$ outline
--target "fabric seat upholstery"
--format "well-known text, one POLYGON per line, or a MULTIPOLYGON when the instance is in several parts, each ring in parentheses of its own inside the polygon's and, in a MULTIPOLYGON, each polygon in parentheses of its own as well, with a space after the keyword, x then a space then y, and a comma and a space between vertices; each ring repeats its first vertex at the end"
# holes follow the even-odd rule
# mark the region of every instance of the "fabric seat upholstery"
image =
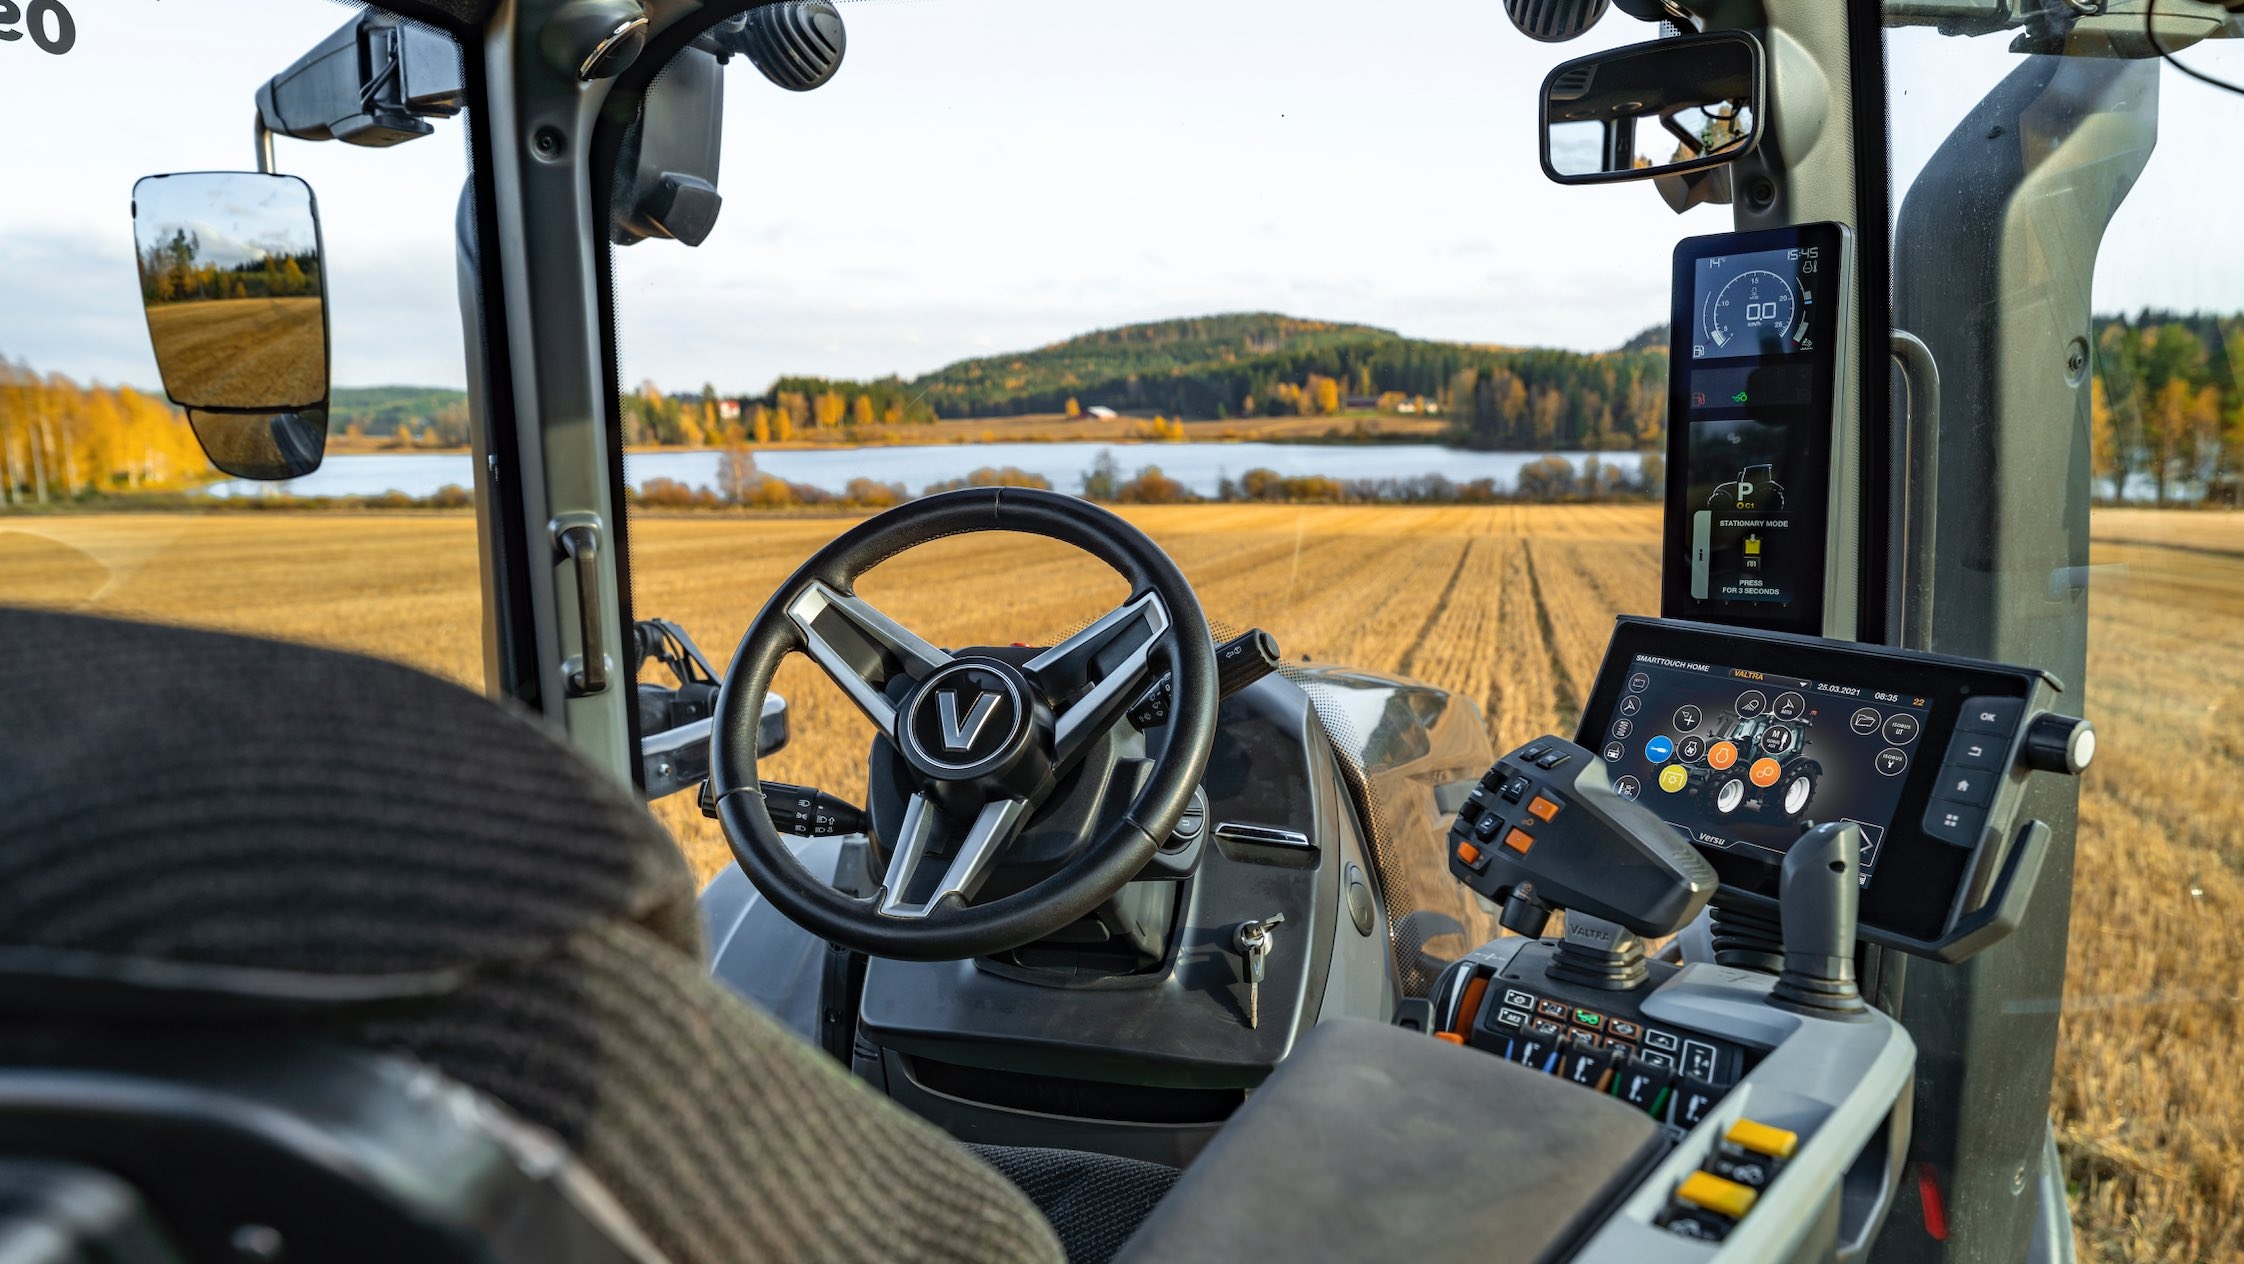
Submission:
MULTIPOLYGON (((899 1109, 706 976, 691 877, 677 848, 639 805, 534 722, 414 670, 355 656, 199 631, 0 609, 0 948, 65 949, 171 962, 363 976, 451 970, 465 981, 446 996, 282 1020, 432 1066, 562 1140, 670 1258, 684 1264, 747 1260, 1053 1261, 1063 1254, 1049 1226, 1018 1188, 931 1126, 899 1109)), ((0 1061, 37 1056, 21 1018, 0 1020, 0 1061)))

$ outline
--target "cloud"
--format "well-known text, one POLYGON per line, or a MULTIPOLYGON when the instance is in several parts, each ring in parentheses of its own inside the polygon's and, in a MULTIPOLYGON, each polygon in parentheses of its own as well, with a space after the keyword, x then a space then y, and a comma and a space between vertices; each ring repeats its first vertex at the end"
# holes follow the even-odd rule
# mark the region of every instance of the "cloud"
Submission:
POLYGON ((42 371, 64 371, 79 377, 151 389, 159 382, 140 301, 136 269, 128 239, 121 232, 101 235, 29 227, 0 234, 0 277, 6 277, 7 305, 19 314, 36 314, 36 319, 10 319, 0 329, 0 354, 27 361, 42 371))

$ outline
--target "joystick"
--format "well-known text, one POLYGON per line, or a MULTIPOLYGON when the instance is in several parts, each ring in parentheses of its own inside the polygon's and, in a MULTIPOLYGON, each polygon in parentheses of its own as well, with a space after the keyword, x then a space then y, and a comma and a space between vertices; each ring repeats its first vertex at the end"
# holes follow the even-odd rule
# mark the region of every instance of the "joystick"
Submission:
POLYGON ((1782 865, 1779 901, 1784 954, 1782 970, 1769 995, 1769 1004, 1797 1013, 1829 1018, 1853 1018, 1867 1013, 1857 986, 1854 963, 1859 892, 1856 874, 1863 841, 1860 827, 1849 820, 1814 827, 1793 844, 1782 865))
POLYGON ((1524 936, 1540 936, 1553 910, 1570 910, 1569 927, 1582 925, 1581 935, 1569 934, 1567 961, 1580 967, 1582 980, 1604 979, 1595 986, 1625 988, 1642 979, 1642 946, 1633 937, 1671 935, 1695 916, 1718 885, 1714 870, 1680 834, 1644 807, 1612 791, 1603 764, 1591 751, 1558 737, 1545 737, 1520 747, 1493 766, 1458 814, 1450 835, 1452 873, 1483 897, 1502 903, 1501 925, 1524 936), (1628 969, 1629 946, 1634 946, 1636 968, 1628 969))

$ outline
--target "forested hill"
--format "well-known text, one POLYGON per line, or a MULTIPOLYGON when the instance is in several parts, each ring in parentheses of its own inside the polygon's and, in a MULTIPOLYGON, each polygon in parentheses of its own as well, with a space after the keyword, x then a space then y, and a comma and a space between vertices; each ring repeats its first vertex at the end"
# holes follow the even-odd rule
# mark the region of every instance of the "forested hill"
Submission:
MULTIPOLYGON (((915 381, 944 416, 979 416, 1062 411, 1066 399, 1087 390, 1129 393, 1129 382, 1187 377, 1278 359, 1327 363, 1335 352, 1400 338, 1391 331, 1361 325, 1300 319, 1277 314, 1254 313, 1159 321, 1100 330, 1037 349, 957 362, 915 381)), ((1095 402, 1119 408, 1137 405, 1101 399, 1095 402)))
POLYGON ((909 384, 943 418, 1056 413, 1095 406, 1197 419, 1283 414, 1329 414, 1363 406, 1438 410, 1449 418, 1455 441, 1481 447, 1639 447, 1659 442, 1664 418, 1665 353, 1656 347, 1590 354, 1419 340, 1382 329, 1261 313, 1158 322, 1099 331, 1034 351, 963 361, 909 384))

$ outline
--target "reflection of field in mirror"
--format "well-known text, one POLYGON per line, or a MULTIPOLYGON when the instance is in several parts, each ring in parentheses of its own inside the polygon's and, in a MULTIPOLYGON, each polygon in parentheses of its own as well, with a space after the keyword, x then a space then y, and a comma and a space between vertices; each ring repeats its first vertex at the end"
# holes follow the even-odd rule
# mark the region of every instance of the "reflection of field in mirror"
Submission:
POLYGON ((148 310, 151 337, 168 392, 188 406, 211 408, 273 408, 306 407, 319 403, 326 395, 325 334, 319 298, 299 297, 227 299, 156 305, 148 310))
MULTIPOLYGON (((2244 1254, 2244 1064, 2227 1052, 2244 1045, 2235 973, 2244 956, 2244 532, 2244 514, 2112 511, 2096 515, 2088 710, 2103 740, 2084 792, 2054 1115, 2084 1256, 2104 1261, 2221 1260, 2244 1254)), ((1182 564, 1214 619, 1271 630, 1287 653, 1422 677, 1480 705, 1498 748, 1569 724, 1598 665, 1611 616, 1655 605, 1657 510, 1631 507, 1358 508, 1224 505, 1135 509, 1128 512, 1182 564)), ((0 600, 76 606, 321 642, 409 661, 466 683, 481 679, 481 636, 474 524, 469 516, 263 513, 22 518, 0 533, 0 600)), ((1012 536, 944 540, 875 570, 862 589, 887 611, 940 644, 1042 639, 1073 626, 1123 597, 1121 582, 1061 546, 1012 536)), ((701 515, 634 519, 635 613, 681 620, 722 667, 746 622, 789 570, 854 519, 701 515)), ((860 797, 869 731, 850 704, 806 663, 792 658, 778 681, 793 709, 794 744, 764 765, 767 776, 860 797)), ((730 861, 720 835, 682 795, 655 805, 704 877, 730 861)), ((1429 856, 1420 882, 1443 881, 1440 856, 1429 856)))

